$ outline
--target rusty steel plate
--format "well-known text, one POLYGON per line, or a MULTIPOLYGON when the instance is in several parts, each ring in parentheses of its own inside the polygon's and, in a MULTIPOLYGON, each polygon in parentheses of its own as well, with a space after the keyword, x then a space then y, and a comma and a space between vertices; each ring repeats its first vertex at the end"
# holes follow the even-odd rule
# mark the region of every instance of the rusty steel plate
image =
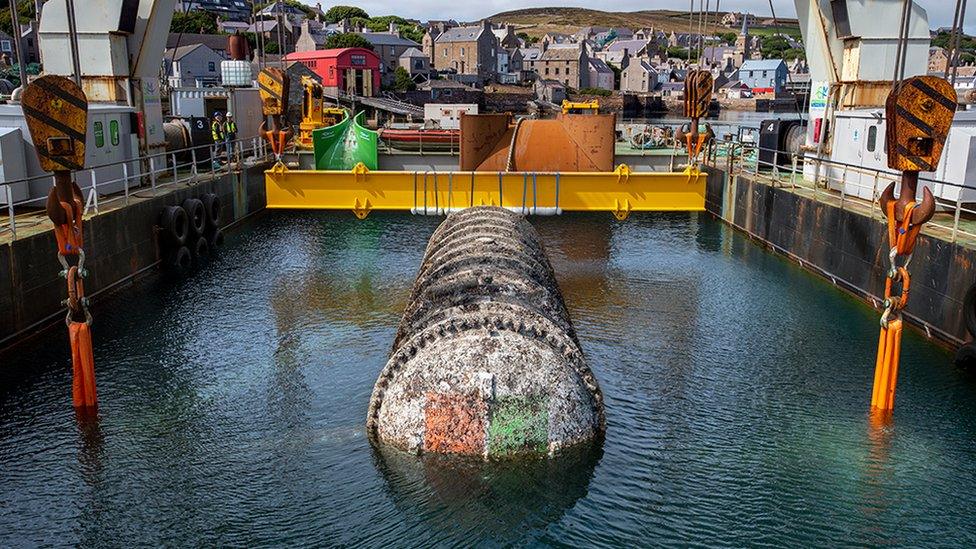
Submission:
POLYGON ((706 71, 697 70, 688 72, 685 81, 684 106, 684 115, 691 118, 701 118, 707 115, 712 93, 713 83, 713 78, 710 72, 706 71))
POLYGON ((46 171, 60 171, 81 169, 85 162, 85 144, 87 129, 87 114, 88 102, 85 94, 79 86, 72 80, 63 76, 47 75, 34 80, 22 93, 21 104, 32 140, 38 155, 41 168, 46 171))
POLYGON ((956 94, 951 84, 943 78, 932 76, 918 76, 904 80, 899 89, 890 93, 886 101, 886 151, 890 168, 902 171, 933 171, 938 164, 957 106, 956 94))
POLYGON ((264 115, 270 115, 274 116, 283 114, 287 109, 287 103, 289 88, 289 78, 280 68, 274 67, 270 67, 262 70, 258 76, 259 93, 262 101, 262 109, 264 115))

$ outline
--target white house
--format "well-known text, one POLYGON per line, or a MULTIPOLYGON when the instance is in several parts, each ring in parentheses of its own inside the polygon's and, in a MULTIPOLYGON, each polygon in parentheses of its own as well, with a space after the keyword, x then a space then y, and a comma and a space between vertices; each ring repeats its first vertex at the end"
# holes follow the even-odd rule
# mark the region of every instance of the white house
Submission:
POLYGON ((165 50, 163 63, 169 85, 173 87, 199 87, 220 85, 220 64, 223 59, 219 54, 206 45, 200 43, 165 50))

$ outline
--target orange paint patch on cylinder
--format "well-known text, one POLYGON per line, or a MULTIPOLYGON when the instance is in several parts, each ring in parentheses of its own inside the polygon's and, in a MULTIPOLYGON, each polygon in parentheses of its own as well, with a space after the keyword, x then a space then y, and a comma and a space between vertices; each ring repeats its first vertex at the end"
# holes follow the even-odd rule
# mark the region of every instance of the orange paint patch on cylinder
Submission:
POLYGON ((424 452, 452 453, 472 455, 483 454, 485 447, 485 436, 488 418, 488 405, 483 399, 475 395, 447 394, 428 393, 426 397, 424 447, 424 452))
POLYGON ((97 395, 95 382, 94 363, 90 328, 85 322, 71 322, 69 326, 69 336, 72 353, 73 375, 73 405, 78 408, 93 408, 97 406, 97 395))

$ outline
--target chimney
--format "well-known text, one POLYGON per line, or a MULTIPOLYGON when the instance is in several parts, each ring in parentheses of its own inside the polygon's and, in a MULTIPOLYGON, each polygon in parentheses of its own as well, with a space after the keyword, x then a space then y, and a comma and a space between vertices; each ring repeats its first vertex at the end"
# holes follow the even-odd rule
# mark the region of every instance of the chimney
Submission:
POLYGON ((489 32, 492 28, 492 26, 490 20, 486 19, 482 20, 482 25, 485 30, 489 30, 489 32))
POLYGON ((388 33, 392 35, 398 35, 399 32, 395 22, 391 21, 389 23, 388 29, 388 33))

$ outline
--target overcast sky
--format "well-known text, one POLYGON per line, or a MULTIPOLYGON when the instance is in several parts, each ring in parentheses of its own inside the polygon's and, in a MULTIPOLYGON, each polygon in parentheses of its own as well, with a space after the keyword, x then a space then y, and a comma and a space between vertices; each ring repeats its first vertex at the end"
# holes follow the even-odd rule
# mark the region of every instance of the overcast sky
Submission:
MULTIPOLYGON (((373 16, 394 14, 422 20, 435 19, 455 19, 461 21, 471 21, 503 11, 532 7, 556 6, 601 7, 615 11, 632 11, 652 9, 676 9, 677 5, 687 6, 686 0, 616 0, 612 2, 600 2, 576 0, 544 0, 537 2, 529 0, 471 0, 451 2, 442 0, 369 0, 357 1, 349 0, 347 4, 360 6, 373 16)), ((955 0, 915 0, 928 11, 930 27, 951 26, 955 0)), ((758 15, 769 15, 769 0, 725 0, 720 2, 720 10, 725 11, 746 11, 758 15)), ((778 17, 795 17, 793 0, 772 0, 778 17)), ((976 8, 969 7, 965 27, 968 34, 976 34, 976 8)), ((317 0, 302 0, 313 6, 317 0)), ((322 1, 322 6, 327 9, 330 3, 322 1)), ((695 0, 696 7, 699 2, 695 0)), ((976 6, 976 1, 971 3, 976 6)))

